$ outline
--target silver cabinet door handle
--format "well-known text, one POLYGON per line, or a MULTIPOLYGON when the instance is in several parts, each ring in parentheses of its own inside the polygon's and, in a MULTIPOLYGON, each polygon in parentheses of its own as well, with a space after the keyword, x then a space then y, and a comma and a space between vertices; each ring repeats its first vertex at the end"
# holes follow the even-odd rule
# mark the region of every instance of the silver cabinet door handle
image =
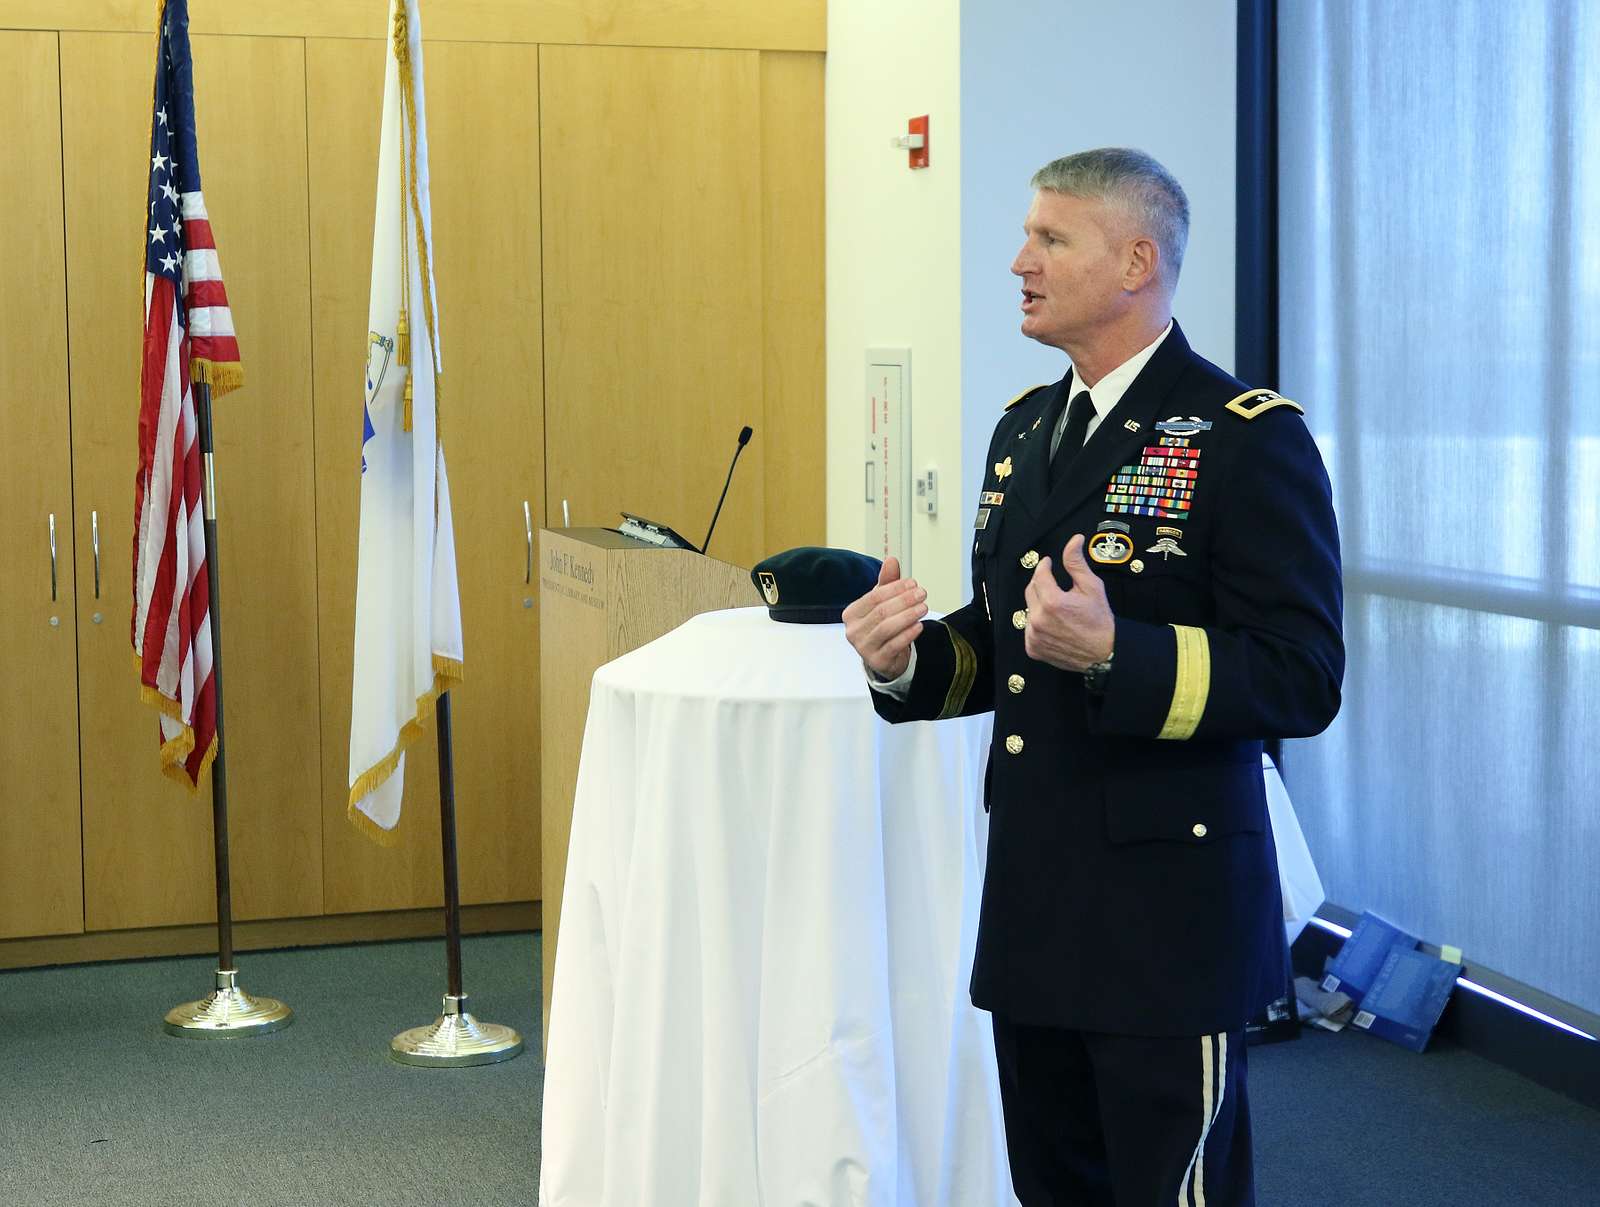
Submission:
POLYGON ((531 513, 529 501, 524 499, 523 506, 527 546, 527 553, 525 575, 525 584, 531 584, 531 575, 533 556, 533 537, 531 525, 531 513))
POLYGON ((98 515, 97 510, 91 512, 91 525, 94 579, 94 597, 97 601, 100 597, 100 547, 98 525, 98 515))
POLYGON ((865 503, 872 503, 876 502, 876 492, 874 487, 875 479, 874 471, 876 467, 875 462, 869 461, 865 463, 865 503))
POLYGON ((51 603, 57 602, 57 553, 56 520, 54 513, 49 513, 48 527, 50 559, 51 603))

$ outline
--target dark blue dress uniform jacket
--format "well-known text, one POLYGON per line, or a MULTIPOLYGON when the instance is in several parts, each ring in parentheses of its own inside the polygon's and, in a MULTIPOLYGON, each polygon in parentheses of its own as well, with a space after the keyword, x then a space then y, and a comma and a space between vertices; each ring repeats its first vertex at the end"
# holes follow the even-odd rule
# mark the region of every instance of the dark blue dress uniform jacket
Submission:
POLYGON ((1337 714, 1343 670, 1341 571, 1328 478, 1296 403, 1247 387, 1194 353, 1176 325, 1052 490, 1046 487, 1051 426, 1071 391, 1071 377, 1023 396, 1006 409, 993 435, 973 547, 973 601, 923 630, 907 700, 872 692, 876 710, 891 723, 994 712, 994 737, 985 784, 991 837, 971 990, 973 1003, 1019 1023, 1138 1035, 1199 1035, 1239 1028, 1285 990, 1281 895, 1260 767, 1263 740, 1313 735, 1337 714), (1113 668, 1102 696, 1087 693, 1082 676, 1029 659, 1024 649, 1025 590, 1038 558, 1046 555, 1062 589, 1072 586, 1059 561, 1069 538, 1091 539, 1116 626, 1113 668))

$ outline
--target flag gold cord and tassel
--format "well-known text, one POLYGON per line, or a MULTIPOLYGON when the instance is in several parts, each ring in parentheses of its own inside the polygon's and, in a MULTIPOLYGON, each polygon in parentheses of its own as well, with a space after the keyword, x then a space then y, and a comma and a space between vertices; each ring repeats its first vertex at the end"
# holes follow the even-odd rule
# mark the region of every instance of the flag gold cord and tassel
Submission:
MULTIPOLYGON (((442 443, 442 423, 440 418, 442 383, 438 367, 436 322, 432 289, 431 256, 417 182, 417 156, 418 134, 411 60, 409 54, 406 6, 400 3, 396 8, 393 35, 393 44, 398 66, 400 101, 406 124, 406 132, 401 159, 401 177, 403 194, 402 213, 408 212, 417 236, 419 269, 423 286, 422 308, 428 337, 434 379, 435 441, 442 443)), ((409 304, 409 276, 402 219, 402 298, 401 323, 405 323, 409 304)), ((405 388, 405 429, 411 430, 411 378, 408 370, 405 388)), ((410 363, 407 355, 400 363, 404 365, 410 363)), ((408 337, 404 348, 409 352, 408 337)))

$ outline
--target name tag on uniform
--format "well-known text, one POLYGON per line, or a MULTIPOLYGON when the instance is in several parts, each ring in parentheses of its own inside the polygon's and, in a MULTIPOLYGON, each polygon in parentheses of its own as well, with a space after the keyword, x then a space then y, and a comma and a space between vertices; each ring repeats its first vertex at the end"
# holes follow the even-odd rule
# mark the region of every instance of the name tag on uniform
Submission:
POLYGON ((986 528, 990 513, 988 508, 979 508, 976 516, 975 525, 975 530, 982 530, 986 528))

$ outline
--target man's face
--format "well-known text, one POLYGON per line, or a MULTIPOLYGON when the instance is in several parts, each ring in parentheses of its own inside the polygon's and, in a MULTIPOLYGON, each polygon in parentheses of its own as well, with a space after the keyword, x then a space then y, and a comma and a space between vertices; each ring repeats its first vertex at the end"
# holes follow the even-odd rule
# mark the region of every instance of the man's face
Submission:
POLYGON ((1125 215, 1105 203, 1040 189, 1035 195, 1024 225, 1026 238, 1010 269, 1022 281, 1022 333, 1044 344, 1066 350, 1070 344, 1083 341, 1100 326, 1120 315, 1127 300, 1122 286, 1128 265, 1125 215))

